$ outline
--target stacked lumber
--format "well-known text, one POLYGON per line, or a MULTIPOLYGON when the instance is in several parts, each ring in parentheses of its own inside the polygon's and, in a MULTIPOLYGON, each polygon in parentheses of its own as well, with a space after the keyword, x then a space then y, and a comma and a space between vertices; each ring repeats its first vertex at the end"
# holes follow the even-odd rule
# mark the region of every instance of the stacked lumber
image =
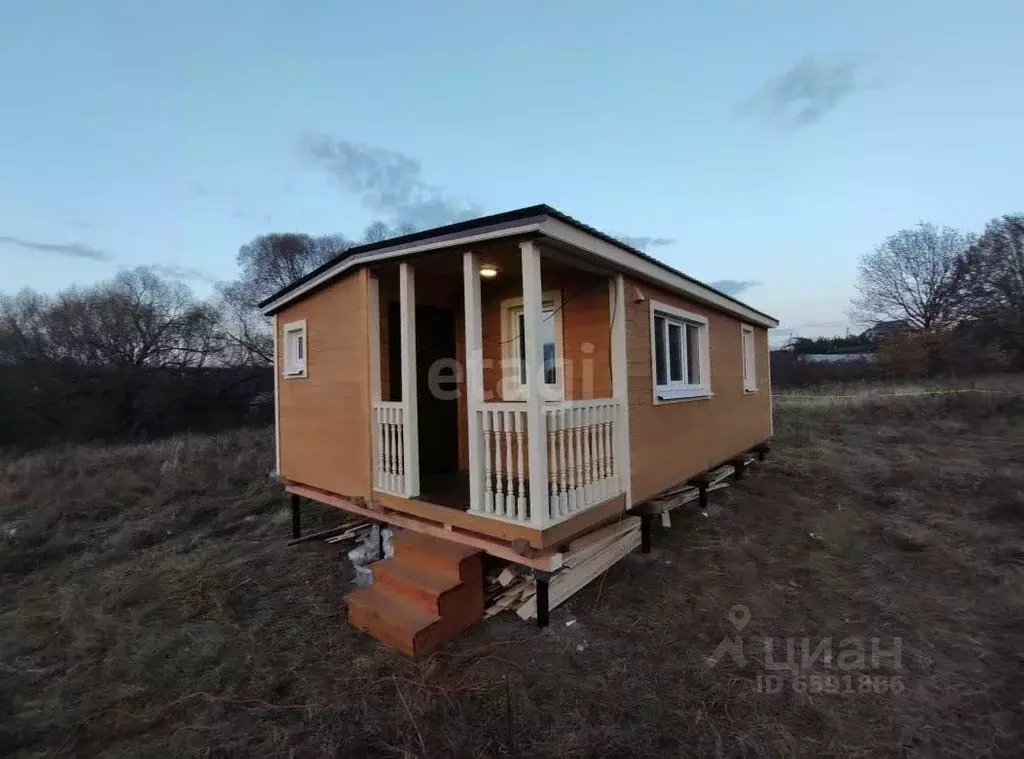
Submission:
MULTIPOLYGON (((562 557, 562 568, 550 576, 549 583, 549 608, 554 608, 563 603, 622 558, 640 545, 640 518, 628 517, 569 543, 562 557)), ((485 588, 486 618, 504 611, 515 611, 521 619, 535 619, 537 614, 535 594, 537 585, 527 569, 513 563, 490 575, 485 588)))
MULTIPOLYGON (((699 487, 691 484, 685 484, 662 493, 657 497, 648 502, 649 507, 656 513, 661 513, 664 517, 671 510, 699 499, 699 487)), ((734 463, 728 463, 709 471, 703 475, 708 493, 729 487, 727 480, 735 474, 735 467, 734 463)), ((738 463, 742 466, 746 467, 753 463, 754 458, 748 456, 738 463)))
POLYGON ((373 525, 369 520, 350 521, 342 525, 302 536, 288 541, 289 546, 320 540, 329 543, 337 543, 355 540, 361 542, 366 539, 373 525))
POLYGON ((324 542, 332 544, 351 541, 362 542, 366 540, 374 524, 369 521, 364 521, 351 526, 344 532, 327 538, 324 542))
MULTIPOLYGON (((641 544, 640 526, 640 517, 628 517, 616 523, 571 542, 563 556, 563 567, 549 579, 549 608, 556 608, 570 598, 641 544)), ((537 615, 536 600, 530 597, 516 612, 521 619, 535 619, 537 615)))

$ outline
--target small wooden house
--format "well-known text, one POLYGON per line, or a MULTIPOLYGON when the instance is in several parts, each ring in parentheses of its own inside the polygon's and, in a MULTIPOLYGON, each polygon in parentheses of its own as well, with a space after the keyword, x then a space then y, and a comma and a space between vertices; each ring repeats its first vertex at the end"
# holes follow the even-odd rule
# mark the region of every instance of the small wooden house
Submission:
POLYGON ((674 486, 764 442, 773 433, 767 331, 777 320, 543 204, 351 248, 260 304, 274 324, 277 472, 288 492, 403 528, 405 535, 392 562, 380 571, 391 579, 350 598, 350 615, 383 639, 413 652, 478 618, 474 553, 483 552, 547 572, 559 566, 560 546, 674 486), (443 597, 455 597, 446 583, 470 588, 468 608, 445 616, 443 597))

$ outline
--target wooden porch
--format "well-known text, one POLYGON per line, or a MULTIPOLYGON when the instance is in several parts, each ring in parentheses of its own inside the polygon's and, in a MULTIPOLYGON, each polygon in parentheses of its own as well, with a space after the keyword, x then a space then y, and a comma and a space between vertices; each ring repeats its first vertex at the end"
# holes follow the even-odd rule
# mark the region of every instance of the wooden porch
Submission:
POLYGON ((547 255, 535 240, 524 240, 510 247, 474 250, 377 267, 370 273, 370 383, 372 400, 373 496, 403 499, 397 509, 444 508, 477 517, 476 527, 486 534, 507 532, 501 525, 515 525, 537 534, 618 498, 626 509, 629 478, 625 359, 624 284, 621 276, 584 266, 575 269, 570 258, 557 252, 547 255))

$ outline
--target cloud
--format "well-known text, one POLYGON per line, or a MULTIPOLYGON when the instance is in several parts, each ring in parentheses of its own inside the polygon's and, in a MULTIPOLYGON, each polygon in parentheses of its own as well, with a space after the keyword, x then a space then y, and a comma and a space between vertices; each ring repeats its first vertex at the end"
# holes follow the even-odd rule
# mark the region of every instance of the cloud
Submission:
POLYGON ((363 205, 375 213, 391 217, 399 224, 408 224, 418 229, 433 227, 480 216, 481 208, 452 197, 441 188, 422 179, 422 168, 419 160, 399 152, 321 135, 307 135, 302 144, 302 154, 313 164, 330 175, 346 191, 359 197, 363 205))
POLYGON ((154 264, 149 267, 159 275, 173 279, 197 281, 207 283, 214 284, 218 282, 217 278, 211 274, 200 269, 192 267, 173 264, 154 264))
POLYGON ((615 237, 625 244, 638 250, 646 252, 647 249, 653 247, 660 247, 675 244, 676 240, 672 238, 662 237, 618 235, 615 237))
POLYGON ((56 243, 26 239, 14 236, 0 235, 0 245, 6 245, 16 247, 35 252, 50 253, 69 257, 86 259, 98 261, 108 261, 112 259, 111 252, 82 243, 56 243))
POLYGON ((757 286, 761 283, 756 280, 746 280, 725 279, 713 281, 710 286, 728 295, 736 295, 750 288, 757 286))
POLYGON ((870 88, 853 62, 824 62, 812 57, 806 57, 795 64, 784 73, 768 81, 751 97, 737 106, 736 114, 741 117, 761 119, 781 124, 788 128, 797 128, 817 123, 834 110, 845 100, 857 93, 870 88))

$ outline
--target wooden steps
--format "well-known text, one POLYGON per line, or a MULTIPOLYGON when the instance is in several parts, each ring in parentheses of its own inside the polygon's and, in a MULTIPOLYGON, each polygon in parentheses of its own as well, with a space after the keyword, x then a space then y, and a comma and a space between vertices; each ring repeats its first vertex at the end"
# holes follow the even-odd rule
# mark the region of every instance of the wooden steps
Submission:
POLYGON ((484 606, 482 555, 477 549, 406 530, 394 537, 395 556, 371 564, 374 586, 359 589, 346 596, 350 624, 369 633, 385 644, 414 658, 435 648, 482 618, 484 606))

